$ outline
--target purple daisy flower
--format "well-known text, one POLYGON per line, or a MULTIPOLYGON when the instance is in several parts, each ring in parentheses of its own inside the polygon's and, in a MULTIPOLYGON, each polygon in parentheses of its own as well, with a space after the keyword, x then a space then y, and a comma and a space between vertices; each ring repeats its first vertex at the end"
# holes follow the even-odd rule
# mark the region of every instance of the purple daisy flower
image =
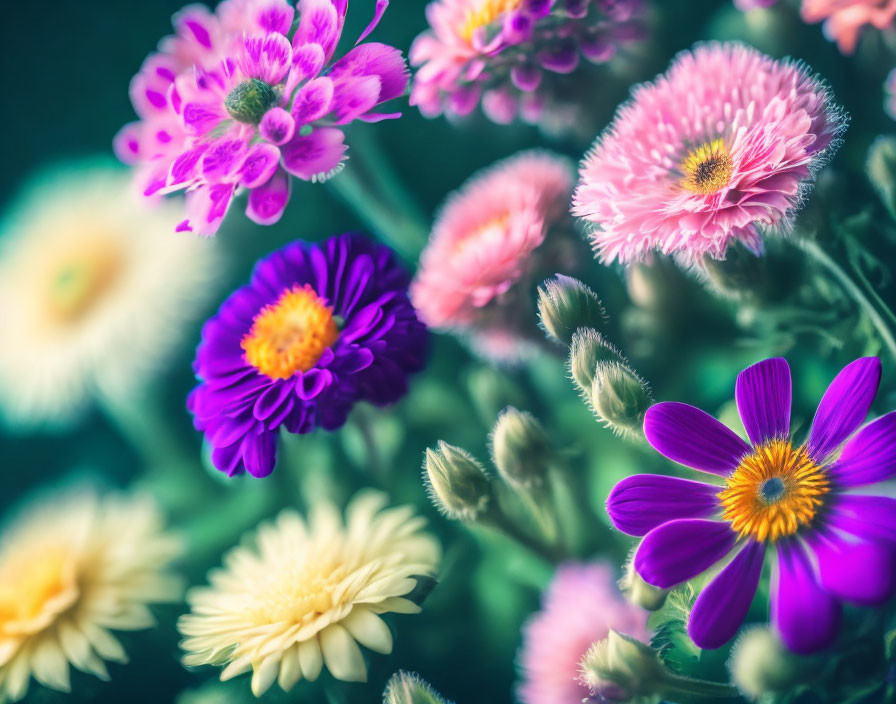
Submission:
POLYGON ((409 73, 401 50, 384 44, 363 41, 379 22, 389 0, 376 0, 373 20, 362 33, 357 45, 336 61, 332 60, 342 35, 348 0, 300 0, 295 8, 285 0, 224 0, 214 13, 193 4, 174 16, 176 35, 164 39, 158 52, 150 55, 131 84, 131 98, 140 121, 126 125, 114 140, 119 159, 135 167, 139 187, 147 198, 185 190, 187 218, 176 228, 213 236, 238 191, 249 191, 246 215, 257 223, 267 225, 278 221, 290 197, 290 175, 305 181, 323 181, 338 172, 346 160, 343 127, 356 120, 371 122, 400 117, 400 113, 377 112, 377 106, 405 94, 409 73))
POLYGON ((259 261, 248 284, 235 291, 205 325, 193 368, 200 383, 191 393, 187 403, 196 427, 213 447, 212 460, 217 469, 232 476, 246 470, 255 477, 267 476, 275 465, 277 436, 281 427, 292 433, 309 433, 319 426, 330 431, 343 425, 353 404, 362 400, 381 406, 397 401, 407 390, 407 375, 423 368, 428 336, 407 296, 408 275, 397 263, 390 249, 357 234, 344 234, 318 244, 294 242, 259 261))
POLYGON ((730 640, 744 620, 757 588, 767 547, 777 555, 771 583, 771 620, 787 646, 795 652, 813 652, 832 644, 838 629, 842 602, 873 606, 889 599, 896 587, 896 499, 877 495, 866 488, 896 475, 896 412, 888 413, 859 429, 867 415, 879 385, 882 365, 876 357, 858 359, 841 370, 823 396, 805 443, 796 446, 790 436, 791 378, 787 362, 780 358, 767 359, 744 370, 737 378, 735 399, 751 445, 704 411, 683 403, 658 403, 648 410, 644 424, 645 437, 659 453, 684 465, 722 478, 723 485, 656 475, 636 475, 619 482, 608 498, 608 511, 615 526, 629 535, 644 536, 635 556, 634 566, 644 580, 660 588, 672 588, 724 560, 728 562, 698 595, 687 629, 694 642, 702 648, 717 648, 730 640))

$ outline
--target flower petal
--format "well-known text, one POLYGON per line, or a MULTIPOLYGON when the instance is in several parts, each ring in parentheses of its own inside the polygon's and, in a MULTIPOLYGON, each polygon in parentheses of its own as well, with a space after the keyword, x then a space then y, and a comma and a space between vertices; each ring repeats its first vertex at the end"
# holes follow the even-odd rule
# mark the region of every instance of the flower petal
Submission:
POLYGON ((700 470, 724 476, 732 472, 751 448, 732 431, 717 420, 703 411, 687 404, 674 402, 662 402, 650 407, 645 415, 644 432, 647 440, 655 449, 666 457, 681 464, 700 470))
POLYGON ((738 375, 735 392, 736 403, 744 426, 751 441, 757 445, 775 438, 784 438, 789 435, 792 394, 792 386, 790 370, 786 360, 782 358, 771 358, 750 366, 738 375))
POLYGON ((817 582, 807 555, 802 545, 796 542, 780 542, 778 546, 778 560, 771 586, 771 619, 782 640, 790 650, 799 653, 808 653, 826 648, 834 641, 839 624, 841 609, 836 599, 823 590, 817 582))
POLYGON ((249 196, 245 215, 254 222, 261 225, 270 225, 276 223, 281 217, 290 198, 291 180, 284 170, 278 169, 273 176, 263 185, 251 190, 249 196))
POLYGON ((674 519, 689 518, 707 518, 720 509, 720 504, 718 499, 719 487, 696 481, 661 475, 641 474, 625 478, 614 487, 607 500, 607 511, 615 527, 628 535, 642 536, 662 524, 674 519))
POLYGON ((883 496, 863 496, 843 494, 836 498, 829 509, 828 524, 834 529, 847 532, 864 540, 882 540, 896 543, 896 499, 883 496))
POLYGON ((813 536, 809 543, 817 560, 821 586, 828 592, 839 599, 863 605, 879 605, 892 596, 896 587, 896 552, 893 545, 874 542, 847 540, 833 534, 813 536))
POLYGON ((861 486, 888 480, 896 474, 896 412, 890 412, 867 425, 846 443, 842 453, 835 464, 830 470, 830 474, 840 486, 861 486))
POLYGON ((660 525, 645 536, 635 554, 634 566, 639 575, 648 583, 661 588, 671 588, 696 576, 723 558, 735 545, 736 535, 727 523, 701 519, 678 519, 660 525))
POLYGON ((323 660, 333 677, 340 680, 354 682, 361 682, 366 681, 367 677, 366 665, 362 654, 355 640, 343 626, 337 623, 329 626, 320 633, 319 637, 323 656, 323 660))
POLYGON ((287 171, 300 179, 308 181, 322 180, 342 164, 347 147, 344 143, 344 135, 339 128, 318 128, 307 136, 298 135, 281 148, 283 164, 287 171))
POLYGON ((867 357, 856 360, 844 368, 831 383, 821 400, 812 425, 808 446, 810 454, 816 461, 821 462, 857 429, 866 418, 880 382, 881 372, 881 363, 877 357, 867 357))
POLYGON ((750 542, 701 592, 694 605, 688 624, 688 632, 695 644, 704 649, 718 648, 728 642, 735 634, 745 618, 756 591, 762 570, 765 546, 757 542, 750 542))

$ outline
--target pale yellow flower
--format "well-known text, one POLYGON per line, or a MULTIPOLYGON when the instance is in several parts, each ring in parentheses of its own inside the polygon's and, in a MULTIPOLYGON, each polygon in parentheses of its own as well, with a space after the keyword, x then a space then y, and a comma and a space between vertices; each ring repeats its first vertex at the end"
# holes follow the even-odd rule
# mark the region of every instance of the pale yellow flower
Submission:
POLYGON ((12 523, 4 527, 0 544, 0 702, 18 700, 26 695, 31 677, 49 688, 70 691, 70 665, 107 681, 109 677, 104 661, 127 663, 127 654, 110 630, 140 630, 156 624, 147 604, 177 601, 183 589, 180 580, 169 571, 169 563, 181 552, 180 542, 162 531, 162 520, 154 504, 147 498, 116 495, 100 496, 88 489, 43 499, 25 507, 12 523))
POLYGON ((210 572, 210 586, 192 590, 187 597, 192 612, 180 620, 186 667, 208 664, 224 666, 222 681, 252 670, 252 692, 259 697, 276 681, 287 692, 301 679, 315 680, 325 665, 335 679, 364 682, 368 671, 359 644, 379 653, 392 652, 392 632, 379 616, 385 612, 416 613, 421 608, 407 597, 417 584, 419 577, 435 575, 441 552, 434 538, 422 531, 424 520, 407 507, 385 509, 386 497, 378 492, 361 492, 348 504, 344 522, 337 508, 327 500, 314 505, 307 523, 295 510, 283 511, 274 522, 262 525, 252 540, 226 554, 223 568, 210 572))

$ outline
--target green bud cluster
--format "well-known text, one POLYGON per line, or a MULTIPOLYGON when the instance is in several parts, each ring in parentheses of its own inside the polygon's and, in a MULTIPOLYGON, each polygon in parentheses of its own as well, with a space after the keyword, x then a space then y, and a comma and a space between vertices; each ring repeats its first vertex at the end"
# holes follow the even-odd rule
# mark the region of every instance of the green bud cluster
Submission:
POLYGON ((510 485, 526 489, 531 489, 543 484, 545 480, 546 470, 551 461, 552 453, 547 433, 537 419, 531 414, 508 406, 499 416, 492 432, 491 441, 493 463, 502 479, 510 485))
POLYGON ((469 453, 457 447, 440 440, 436 449, 428 448, 425 453, 423 468, 424 472, 424 483, 435 506, 445 515, 456 520, 474 521, 483 515, 489 508, 493 498, 493 491, 490 479, 481 463, 469 453))
POLYGON ((553 279, 546 280, 538 290, 538 299, 537 304, 540 323, 548 338, 567 347, 571 343, 574 333, 581 328, 596 328, 602 326, 606 319, 606 313, 597 295, 587 286, 579 280, 558 273, 553 279))

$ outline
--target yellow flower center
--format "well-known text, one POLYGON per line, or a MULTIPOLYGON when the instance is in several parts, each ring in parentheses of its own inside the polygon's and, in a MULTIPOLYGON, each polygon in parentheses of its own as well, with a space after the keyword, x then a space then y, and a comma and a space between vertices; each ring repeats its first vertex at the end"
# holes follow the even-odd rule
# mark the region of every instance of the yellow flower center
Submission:
POLYGON ((303 288, 297 285, 283 292, 276 302, 265 307, 255 316, 251 329, 241 342, 246 361, 267 376, 277 379, 289 378, 298 371, 307 371, 318 361, 325 350, 337 340, 339 331, 331 310, 307 283, 303 288))
POLYGON ((745 457, 735 471, 726 481, 727 486, 718 496, 724 508, 723 516, 741 536, 761 541, 774 540, 794 534, 813 520, 824 501, 824 496, 831 489, 827 473, 811 459, 803 446, 794 448, 788 440, 772 440, 755 448, 753 453, 745 457))
POLYGON ((20 555, 0 566, 0 633, 18 632, 23 629, 27 630, 27 623, 42 615, 51 601, 61 596, 74 587, 73 571, 67 559, 67 553, 61 550, 50 550, 35 554, 20 555))
POLYGON ((505 13, 516 9, 522 4, 522 0, 478 0, 480 1, 468 9, 459 28, 459 33, 467 42, 471 41, 474 34, 479 28, 489 25, 505 13))
POLYGON ((338 589, 348 573, 346 565, 336 564, 336 560, 324 560, 324 564, 297 564, 291 569, 287 568, 272 574, 267 584, 262 586, 255 598, 252 609, 255 622, 262 624, 285 623, 300 625, 306 624, 322 614, 326 614, 342 604, 344 594, 338 589))
POLYGON ((703 195, 712 195, 728 185, 733 171, 733 165, 731 157, 722 139, 718 139, 692 150, 680 167, 684 177, 681 183, 682 187, 689 191, 703 195))
POLYGON ((47 286, 47 304, 48 312, 54 320, 64 323, 72 323, 84 317, 103 297, 117 280, 122 268, 121 253, 115 249, 107 246, 98 245, 67 254, 61 258, 50 271, 47 286))

